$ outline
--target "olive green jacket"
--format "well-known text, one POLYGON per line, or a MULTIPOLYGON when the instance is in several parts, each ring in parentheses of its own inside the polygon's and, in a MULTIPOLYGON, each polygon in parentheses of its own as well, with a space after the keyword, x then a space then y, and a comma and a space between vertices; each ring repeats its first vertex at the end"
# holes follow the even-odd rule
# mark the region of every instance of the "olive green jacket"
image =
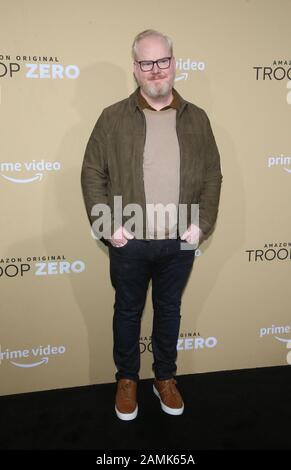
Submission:
MULTIPOLYGON (((146 205, 143 174, 143 157, 146 134, 146 120, 138 100, 139 87, 129 97, 108 107, 103 110, 93 129, 86 147, 81 174, 81 182, 84 200, 89 221, 92 225, 98 216, 91 214, 93 205, 100 203, 107 204, 111 210, 111 234, 115 233, 113 227, 114 216, 113 209, 114 196, 122 196, 122 206, 132 203, 138 204, 142 207, 143 217, 143 238, 146 238, 146 205)), ((199 225, 203 232, 203 238, 207 238, 212 231, 217 217, 222 179, 220 157, 208 117, 204 110, 185 100, 175 91, 176 95, 181 102, 176 116, 176 126, 177 136, 180 148, 180 187, 179 204, 187 204, 187 222, 191 222, 190 204, 199 204, 199 225)), ((122 216, 122 225, 131 218, 132 214, 122 216)))

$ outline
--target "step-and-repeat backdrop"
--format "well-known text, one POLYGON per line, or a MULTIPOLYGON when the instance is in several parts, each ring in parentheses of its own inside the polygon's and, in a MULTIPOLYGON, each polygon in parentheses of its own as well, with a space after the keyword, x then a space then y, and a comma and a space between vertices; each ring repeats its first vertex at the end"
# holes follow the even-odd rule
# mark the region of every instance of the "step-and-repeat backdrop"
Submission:
MULTIPOLYGON (((290 275, 291 243, 290 198, 291 176, 291 76, 290 31, 291 4, 290 0, 161 0, 135 1, 68 0, 44 2, 15 0, 2 2, 0 21, 0 184, 1 230, 0 276, 1 290, 0 361, 0 391, 2 395, 110 382, 114 381, 115 367, 112 356, 112 325, 114 292, 110 282, 108 249, 92 235, 83 200, 80 181, 81 166, 86 145, 94 125, 103 108, 128 96, 136 88, 132 72, 131 46, 134 36, 145 29, 157 29, 173 38, 177 70, 175 87, 184 98, 205 109, 210 119, 221 156, 223 179, 218 220, 214 234, 199 247, 191 276, 183 297, 180 336, 178 342, 178 374, 187 374, 291 364, 290 275)), ((152 322, 151 286, 143 317, 140 341, 141 359, 140 378, 152 378, 151 326, 152 322)))

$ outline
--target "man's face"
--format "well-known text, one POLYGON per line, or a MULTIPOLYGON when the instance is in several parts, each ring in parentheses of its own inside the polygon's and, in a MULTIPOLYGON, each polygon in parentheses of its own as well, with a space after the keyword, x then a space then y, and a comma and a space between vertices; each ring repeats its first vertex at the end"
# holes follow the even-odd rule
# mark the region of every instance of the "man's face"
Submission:
MULTIPOLYGON (((139 64, 134 62, 134 69, 133 71, 137 82, 143 91, 145 95, 154 98, 166 96, 170 93, 174 84, 175 74, 175 58, 172 57, 169 68, 165 69, 160 69, 155 63, 153 70, 146 72, 142 71, 139 64)), ((152 36, 150 36, 143 39, 138 43, 137 50, 137 61, 146 60, 153 60, 153 61, 167 57, 170 57, 170 51, 167 42, 163 38, 152 36)))

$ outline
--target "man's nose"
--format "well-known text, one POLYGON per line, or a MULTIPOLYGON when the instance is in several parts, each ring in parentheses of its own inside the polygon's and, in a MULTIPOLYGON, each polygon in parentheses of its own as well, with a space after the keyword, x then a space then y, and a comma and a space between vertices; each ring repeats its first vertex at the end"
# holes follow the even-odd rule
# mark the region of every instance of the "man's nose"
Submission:
POLYGON ((160 69, 157 64, 158 63, 154 63, 153 66, 152 72, 156 73, 160 71, 160 69))

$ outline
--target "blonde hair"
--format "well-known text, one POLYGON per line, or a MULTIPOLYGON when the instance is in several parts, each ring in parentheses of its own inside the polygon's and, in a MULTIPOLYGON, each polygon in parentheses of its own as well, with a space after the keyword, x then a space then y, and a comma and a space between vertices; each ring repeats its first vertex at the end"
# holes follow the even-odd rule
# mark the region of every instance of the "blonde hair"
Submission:
POLYGON ((137 46, 140 41, 144 38, 146 37, 153 36, 159 37, 166 41, 170 49, 170 54, 172 57, 173 53, 173 43, 170 37, 169 37, 158 31, 152 29, 148 29, 138 34, 134 39, 132 46, 132 57, 135 61, 137 58, 137 46))

